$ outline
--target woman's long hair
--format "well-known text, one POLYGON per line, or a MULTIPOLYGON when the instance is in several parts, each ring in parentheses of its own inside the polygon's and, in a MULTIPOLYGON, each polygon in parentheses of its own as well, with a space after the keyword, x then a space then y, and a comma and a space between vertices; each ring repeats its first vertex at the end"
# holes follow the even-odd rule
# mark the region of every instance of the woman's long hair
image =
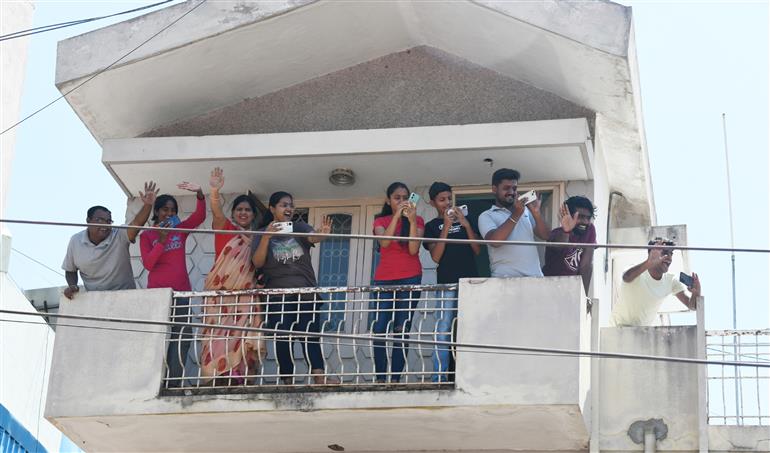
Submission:
MULTIPOLYGON (((293 200, 293 196, 289 193, 284 191, 279 191, 272 194, 269 199, 269 207, 276 207, 278 202, 283 198, 287 197, 293 200)), ((268 210, 263 217, 259 228, 263 228, 270 224, 275 219, 272 213, 268 208, 268 210)))
POLYGON ((153 208, 153 216, 151 220, 154 224, 158 219, 158 213, 157 215, 158 210, 165 206, 168 201, 172 202, 177 213, 179 212, 177 200, 171 195, 167 194, 162 194, 156 198, 153 208))
POLYGON ((251 223, 250 230, 254 231, 257 229, 260 223, 261 214, 257 207, 257 203, 252 196, 246 194, 242 194, 235 198, 232 204, 231 213, 231 217, 237 206, 243 202, 248 203, 254 214, 254 218, 251 223))
MULTIPOLYGON (((390 196, 397 190, 401 188, 405 189, 409 193, 409 189, 407 185, 401 182, 393 182, 388 187, 386 191, 387 200, 384 204, 380 213, 375 217, 381 217, 395 214, 394 213, 390 205, 390 196)), ((411 225, 409 219, 406 217, 402 217, 401 222, 401 229, 398 236, 404 237, 408 237, 411 225)), ((404 244, 407 242, 405 241, 399 241, 399 243, 404 244)))

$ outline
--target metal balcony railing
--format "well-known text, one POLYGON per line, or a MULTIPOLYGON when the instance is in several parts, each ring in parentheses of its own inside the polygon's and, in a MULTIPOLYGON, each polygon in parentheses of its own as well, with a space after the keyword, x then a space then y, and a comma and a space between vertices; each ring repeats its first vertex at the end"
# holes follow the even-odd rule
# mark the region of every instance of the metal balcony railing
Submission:
MULTIPOLYGON (((752 368, 716 365, 708 365, 707 370, 708 376, 709 408, 708 423, 714 425, 770 425, 770 368, 752 368)), ((709 360, 770 362, 770 330, 729 330, 715 331, 706 331, 706 355, 709 360)))
POLYGON ((236 291, 174 292, 169 319, 174 322, 208 324, 206 328, 176 326, 169 329, 166 340, 167 352, 161 388, 171 394, 181 391, 210 392, 304 390, 366 388, 374 389, 439 388, 453 385, 455 352, 449 348, 398 342, 406 339, 450 341, 456 336, 457 284, 449 285, 409 285, 405 286, 265 289, 236 291), (361 337, 353 339, 318 337, 317 332, 353 334, 361 337), (260 327, 285 331, 277 335, 234 329, 260 327))

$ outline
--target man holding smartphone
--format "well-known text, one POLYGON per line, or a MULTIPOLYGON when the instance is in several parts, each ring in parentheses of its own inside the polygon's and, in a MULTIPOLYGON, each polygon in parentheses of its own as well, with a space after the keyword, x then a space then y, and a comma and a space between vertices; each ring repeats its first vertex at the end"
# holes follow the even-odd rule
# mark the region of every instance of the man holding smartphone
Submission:
MULTIPOLYGON (((540 200, 536 197, 528 203, 518 197, 517 187, 520 174, 517 170, 502 168, 494 172, 492 180, 492 191, 495 196, 495 204, 480 215, 478 221, 479 231, 485 240, 534 241, 534 235, 545 241, 549 238, 550 230, 540 214, 540 200)), ((488 249, 492 277, 543 277, 537 247, 533 245, 490 245, 488 249)))
MULTIPOLYGON (((691 310, 696 310, 697 299, 701 294, 701 288, 699 279, 696 273, 692 274, 690 286, 686 286, 674 275, 667 272, 672 261, 673 249, 648 249, 648 256, 647 260, 628 269, 623 275, 623 282, 621 283, 619 300, 612 310, 612 323, 617 326, 652 326, 658 324, 658 310, 664 299, 674 293, 677 298, 691 310), (688 298, 684 289, 689 290, 691 294, 688 298)), ((647 245, 656 245, 675 246, 674 242, 664 238, 655 238, 647 245)))

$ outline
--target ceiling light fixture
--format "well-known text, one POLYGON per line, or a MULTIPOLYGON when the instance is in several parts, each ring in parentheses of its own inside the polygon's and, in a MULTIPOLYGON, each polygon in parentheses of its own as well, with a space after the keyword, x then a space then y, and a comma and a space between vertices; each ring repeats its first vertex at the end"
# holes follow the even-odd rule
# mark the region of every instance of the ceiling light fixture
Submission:
POLYGON ((338 168, 331 171, 329 178, 330 183, 336 186, 349 186, 355 184, 355 176, 352 170, 347 168, 338 168))

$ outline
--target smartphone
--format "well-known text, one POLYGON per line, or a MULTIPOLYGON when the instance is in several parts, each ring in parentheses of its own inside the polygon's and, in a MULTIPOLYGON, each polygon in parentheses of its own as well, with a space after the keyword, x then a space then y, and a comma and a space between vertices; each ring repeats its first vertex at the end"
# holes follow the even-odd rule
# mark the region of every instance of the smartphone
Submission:
POLYGON ((524 203, 526 205, 536 200, 537 196, 535 190, 531 190, 531 191, 525 193, 519 196, 518 199, 524 203))
POLYGON ((410 204, 415 208, 420 199, 420 195, 416 193, 412 192, 410 195, 408 200, 410 204))
POLYGON ((293 223, 290 221, 286 222, 276 222, 275 225, 279 228, 278 233, 292 233, 293 231, 293 223))
POLYGON ((174 228, 178 226, 181 222, 180 218, 176 215, 170 217, 166 220, 169 222, 169 227, 174 228))
POLYGON ((693 277, 686 274, 682 272, 680 272, 680 274, 679 278, 680 282, 684 284, 687 288, 691 288, 693 285, 694 281, 693 277))
MULTIPOLYGON (((457 207, 463 214, 463 215, 467 217, 468 213, 468 210, 467 205, 462 205, 458 207, 457 207)), ((448 211, 448 215, 453 217, 454 215, 454 209, 449 209, 448 211)))
POLYGON ((168 228, 174 228, 179 225, 181 221, 177 215, 176 215, 169 217, 158 225, 161 227, 168 228))

